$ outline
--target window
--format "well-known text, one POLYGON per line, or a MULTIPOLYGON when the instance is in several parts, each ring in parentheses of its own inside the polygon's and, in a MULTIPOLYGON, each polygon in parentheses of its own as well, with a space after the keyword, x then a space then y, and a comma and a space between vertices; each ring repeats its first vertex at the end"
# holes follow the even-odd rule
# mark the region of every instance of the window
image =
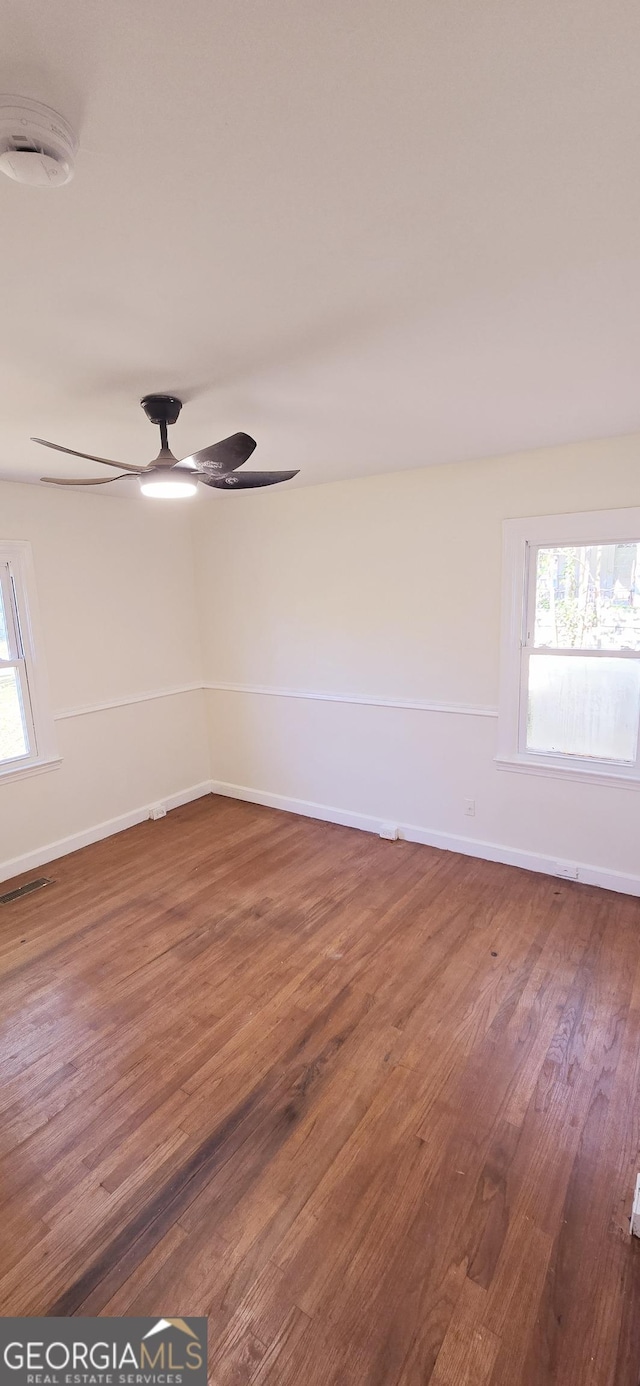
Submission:
POLYGON ((29 545, 13 541, 0 544, 0 779, 57 763, 53 739, 53 726, 46 702, 45 674, 40 651, 36 649, 35 631, 36 617, 32 566, 29 545))
POLYGON ((535 771, 640 782, 640 511, 635 509, 505 522, 503 630, 499 762, 509 768, 529 768, 535 771))

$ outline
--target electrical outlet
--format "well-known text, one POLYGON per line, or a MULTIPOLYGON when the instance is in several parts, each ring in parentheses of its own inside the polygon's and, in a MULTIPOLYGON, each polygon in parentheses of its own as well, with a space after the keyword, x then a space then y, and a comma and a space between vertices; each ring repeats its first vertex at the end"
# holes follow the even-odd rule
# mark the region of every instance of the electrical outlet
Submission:
POLYGON ((475 816, 475 799, 464 799, 464 814, 467 816, 475 816))
POLYGON ((555 875, 561 878, 575 881, 579 881, 579 872, 578 867, 566 862, 555 862, 555 875))
POLYGON ((149 818, 154 821, 166 817, 167 812, 166 806, 161 803, 151 807, 149 811, 149 818))

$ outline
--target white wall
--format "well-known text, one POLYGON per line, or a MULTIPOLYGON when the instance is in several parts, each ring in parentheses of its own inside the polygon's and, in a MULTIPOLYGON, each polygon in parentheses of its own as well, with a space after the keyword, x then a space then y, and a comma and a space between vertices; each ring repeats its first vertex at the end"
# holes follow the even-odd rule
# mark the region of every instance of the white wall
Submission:
POLYGON ((209 779, 209 757, 203 704, 200 643, 195 608, 193 557, 188 513, 129 499, 55 491, 31 485, 0 483, 0 539, 27 539, 32 545, 52 704, 62 762, 60 767, 21 780, 0 782, 0 879, 31 866, 60 851, 136 820, 150 804, 161 799, 175 800, 209 779), (197 690, 158 698, 145 696, 191 685, 197 690), (106 701, 117 706, 98 709, 106 701))
POLYGON ((376 828, 382 819, 398 822, 410 836, 541 869, 553 869, 557 860, 581 864, 580 878, 640 892, 640 794, 634 789, 588 785, 500 770, 495 765, 499 663, 501 519, 640 504, 640 437, 575 445, 469 464, 451 465, 311 488, 234 495, 194 510, 198 590, 216 595, 201 606, 205 683, 219 685, 207 694, 213 777, 229 792, 376 828), (406 700, 447 705, 448 711, 393 706, 406 700), (476 799, 475 818, 463 814, 466 798, 476 799), (286 690, 315 696, 283 696, 286 690))

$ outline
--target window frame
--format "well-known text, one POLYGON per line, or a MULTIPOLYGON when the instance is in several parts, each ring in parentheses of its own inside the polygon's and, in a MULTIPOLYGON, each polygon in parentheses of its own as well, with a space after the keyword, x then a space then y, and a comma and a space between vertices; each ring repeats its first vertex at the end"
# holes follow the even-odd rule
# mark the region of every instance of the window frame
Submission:
MULTIPOLYGON (((535 592, 534 562, 538 549, 548 547, 600 545, 610 543, 640 542, 640 507, 503 520, 503 554, 500 689, 498 724, 498 747, 495 759, 498 768, 586 782, 603 783, 640 789, 640 733, 635 764, 608 760, 526 750, 527 683, 524 676, 533 647, 528 638, 533 631, 535 592)), ((589 651, 589 657, 640 658, 640 654, 614 651, 589 651)), ((584 654, 583 650, 575 650, 576 656, 584 654)))
POLYGON ((29 754, 0 762, 0 782, 16 779, 60 765, 55 736, 55 724, 51 713, 48 684, 40 625, 31 545, 26 541, 0 539, 0 581, 9 621, 9 660, 0 659, 0 668, 14 667, 18 669, 30 745, 29 754))

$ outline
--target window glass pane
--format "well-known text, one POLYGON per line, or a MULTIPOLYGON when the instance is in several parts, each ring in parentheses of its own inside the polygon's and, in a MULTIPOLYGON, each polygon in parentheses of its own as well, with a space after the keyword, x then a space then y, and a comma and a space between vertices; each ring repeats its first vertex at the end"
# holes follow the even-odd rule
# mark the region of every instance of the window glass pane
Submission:
POLYGON ((542 548, 537 551, 534 642, 537 647, 609 650, 640 650, 640 542, 573 547, 569 546, 542 548))
POLYGON ((2 587, 0 584, 0 659, 10 659, 7 622, 7 614, 5 610, 4 595, 2 587))
POLYGON ((635 762, 640 710, 640 660, 570 656, 531 655, 529 663, 527 750, 629 762, 635 762))
POLYGON ((29 751, 29 744, 21 697, 20 685, 17 672, 14 668, 0 669, 0 762, 27 755, 29 751))

